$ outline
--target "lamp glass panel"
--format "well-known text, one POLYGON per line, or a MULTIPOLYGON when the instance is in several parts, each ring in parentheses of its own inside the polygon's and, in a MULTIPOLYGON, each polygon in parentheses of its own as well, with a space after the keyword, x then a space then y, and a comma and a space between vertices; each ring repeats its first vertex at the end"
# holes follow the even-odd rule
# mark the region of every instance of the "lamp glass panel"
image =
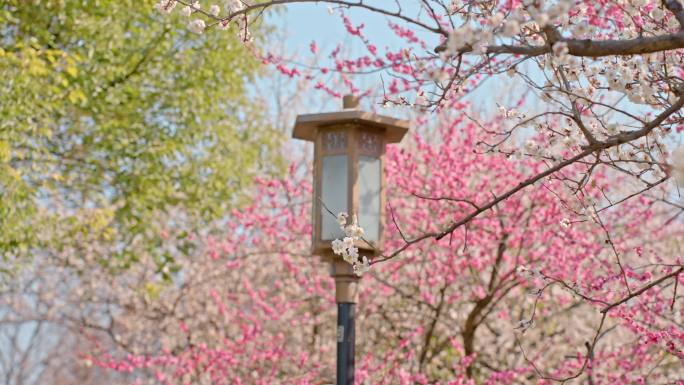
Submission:
POLYGON ((381 206, 380 201, 381 187, 381 163, 379 158, 368 156, 359 156, 359 208, 358 217, 359 225, 363 228, 365 233, 364 238, 370 241, 379 241, 381 206))
POLYGON ((321 195, 321 210, 320 214, 321 222, 321 240, 331 240, 345 236, 335 216, 341 212, 348 212, 347 202, 348 182, 348 164, 347 155, 333 155, 329 156, 323 156, 322 168, 321 195), (323 207, 323 203, 334 214, 333 216, 323 207))

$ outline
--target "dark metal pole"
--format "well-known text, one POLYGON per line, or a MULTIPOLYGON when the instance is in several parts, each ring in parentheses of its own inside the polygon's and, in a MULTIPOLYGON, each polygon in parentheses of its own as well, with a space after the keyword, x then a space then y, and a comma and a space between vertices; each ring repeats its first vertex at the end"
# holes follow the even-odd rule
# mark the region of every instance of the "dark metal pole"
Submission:
POLYGON ((355 362, 354 358, 355 338, 355 303, 346 302, 338 303, 337 340, 337 385, 354 385, 354 370, 355 362))

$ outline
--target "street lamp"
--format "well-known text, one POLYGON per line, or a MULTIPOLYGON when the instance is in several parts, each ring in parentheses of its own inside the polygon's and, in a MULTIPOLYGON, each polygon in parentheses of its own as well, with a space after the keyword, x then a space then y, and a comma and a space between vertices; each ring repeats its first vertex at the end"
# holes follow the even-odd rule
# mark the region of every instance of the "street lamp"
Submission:
POLYGON ((294 127, 293 138, 314 142, 314 183, 312 253, 331 263, 331 275, 335 281, 338 308, 337 337, 337 385, 352 385, 354 381, 354 312, 357 299, 357 285, 359 278, 354 272, 351 265, 332 252, 331 240, 345 237, 335 216, 341 212, 358 215, 358 225, 364 229, 364 239, 356 241, 355 246, 369 256, 377 255, 382 252, 384 242, 383 233, 385 222, 385 194, 384 159, 386 144, 401 142, 409 127, 409 122, 358 110, 358 97, 348 95, 343 98, 343 111, 328 113, 298 115, 294 127))

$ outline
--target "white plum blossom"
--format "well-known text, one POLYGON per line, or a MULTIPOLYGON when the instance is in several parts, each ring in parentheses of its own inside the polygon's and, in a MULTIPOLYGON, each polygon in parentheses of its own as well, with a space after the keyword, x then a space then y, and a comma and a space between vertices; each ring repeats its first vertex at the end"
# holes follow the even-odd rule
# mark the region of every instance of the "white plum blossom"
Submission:
POLYGON ((529 155, 535 156, 539 156, 540 154, 540 148, 538 144, 533 140, 530 139, 525 142, 525 148, 529 155))
POLYGON ((354 248, 354 238, 350 237, 344 237, 342 241, 345 248, 348 249, 354 248))
POLYGON ((358 261, 359 257, 358 248, 354 247, 352 247, 347 249, 347 253, 344 256, 344 260, 354 266, 358 261))
POLYGON ((536 13, 530 12, 531 15, 536 22, 541 26, 545 26, 549 23, 550 19, 549 15, 546 13, 536 13))
POLYGON ((191 21, 188 25, 189 30, 197 34, 202 34, 206 26, 204 21, 200 19, 196 19, 191 21))
POLYGON ((218 16, 220 12, 220 8, 218 5, 214 4, 210 6, 209 12, 210 14, 216 17, 218 17, 218 16))
POLYGON ((346 235, 342 240, 336 239, 331 242, 333 253, 342 257, 344 261, 351 264, 355 274, 360 276, 371 268, 369 259, 365 256, 360 257, 358 248, 355 246, 355 242, 363 237, 364 231, 358 224, 356 214, 352 217, 353 219, 351 224, 347 225, 348 213, 339 213, 337 216, 337 220, 341 228, 346 235))
POLYGON ((338 255, 343 255, 341 254, 345 253, 346 248, 344 244, 341 240, 337 239, 336 239, 332 241, 332 248, 334 253, 338 255))
POLYGON ((186 6, 181 9, 181 14, 184 16, 188 17, 195 11, 201 9, 201 4, 197 1, 196 1, 190 5, 186 6))
POLYGON ((589 27, 587 23, 583 21, 574 26, 573 30, 574 34, 579 36, 583 36, 589 33, 589 27))
POLYGON ((505 17, 504 13, 498 12, 497 13, 491 16, 488 21, 488 24, 495 27, 499 25, 503 20, 505 17))
POLYGON ((341 224, 346 235, 355 239, 358 239, 364 236, 364 231, 357 223, 357 219, 354 215, 352 224, 345 226, 341 224))
POLYGON ((570 226, 570 220, 567 218, 562 218, 560 222, 560 226, 565 229, 569 228, 570 226))
POLYGON ((663 11, 660 7, 656 7, 651 11, 651 15, 656 21, 660 21, 662 20, 664 16, 664 12, 663 11))
POLYGON ((448 39, 447 44, 448 51, 454 53, 458 51, 463 48, 471 42, 473 38, 473 32, 470 27, 466 25, 466 26, 453 30, 450 34, 448 39))
POLYGON ((574 146, 578 144, 578 139, 576 135, 570 134, 564 137, 562 142, 563 144, 564 145, 569 148, 574 146))
POLYGON ((177 4, 177 0, 160 0, 155 6, 156 9, 163 13, 170 14, 177 4))
POLYGON ((237 12, 243 9, 244 7, 243 3, 239 0, 228 0, 225 5, 225 10, 230 14, 237 12))
POLYGON ((370 270, 370 262, 366 256, 363 256, 359 262, 353 265, 353 267, 355 274, 360 276, 366 272, 370 270))
POLYGON ((503 31, 503 35, 507 37, 511 37, 517 34, 520 30, 520 26, 517 20, 509 20, 504 24, 503 31))
POLYGON ((552 49, 555 56, 562 57, 568 54, 569 51, 567 43, 563 42, 557 42, 553 44, 552 49))
POLYGON ((513 117, 517 117, 519 113, 518 112, 516 109, 510 109, 510 110, 503 106, 499 106, 499 111, 504 117, 509 118, 513 117))
POLYGON ((344 227, 347 223, 347 221, 348 215, 345 213, 339 213, 337 217, 337 220, 340 226, 344 227))

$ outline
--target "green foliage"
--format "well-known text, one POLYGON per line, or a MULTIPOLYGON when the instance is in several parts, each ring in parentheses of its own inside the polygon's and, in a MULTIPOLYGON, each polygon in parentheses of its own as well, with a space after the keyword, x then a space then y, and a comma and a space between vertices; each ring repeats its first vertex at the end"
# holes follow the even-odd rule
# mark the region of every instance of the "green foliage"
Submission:
MULTIPOLYGON (((281 164, 272 154, 280 137, 259 118, 260 108, 251 105, 245 96, 247 83, 256 75, 257 62, 231 32, 194 35, 185 28, 186 18, 157 14, 151 1, 129 0, 12 0, 0 6, 0 252, 7 261, 27 252, 65 247, 77 242, 109 242, 112 252, 102 262, 122 267, 137 258, 129 245, 140 236, 151 252, 161 243, 154 225, 162 212, 183 212, 185 224, 194 228, 219 217, 248 198, 245 191, 255 175, 280 170, 281 164)), ((160 265, 169 259, 159 254, 160 265)))

